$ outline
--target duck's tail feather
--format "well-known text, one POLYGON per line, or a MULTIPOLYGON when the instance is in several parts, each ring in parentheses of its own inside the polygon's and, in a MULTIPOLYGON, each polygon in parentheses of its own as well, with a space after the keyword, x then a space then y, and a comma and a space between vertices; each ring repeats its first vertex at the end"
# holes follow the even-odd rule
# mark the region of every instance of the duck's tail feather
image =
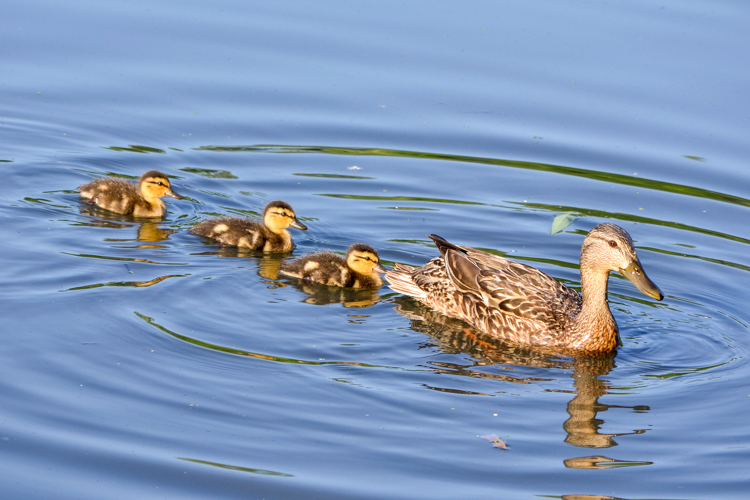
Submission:
POLYGON ((391 289, 397 292, 417 298, 423 298, 427 296, 427 293, 416 285, 412 279, 412 274, 416 268, 397 263, 394 268, 385 273, 385 277, 388 282, 391 289))
POLYGON ((464 254, 467 253, 466 250, 456 245, 449 242, 440 236, 435 234, 429 234, 428 237, 433 240, 436 246, 444 257, 445 257, 447 250, 454 250, 464 254))

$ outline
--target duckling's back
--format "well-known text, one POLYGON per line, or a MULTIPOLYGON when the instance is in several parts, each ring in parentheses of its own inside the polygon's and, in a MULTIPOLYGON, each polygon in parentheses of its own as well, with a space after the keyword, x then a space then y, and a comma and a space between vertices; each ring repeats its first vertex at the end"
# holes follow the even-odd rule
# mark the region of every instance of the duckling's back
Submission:
POLYGON ((132 214, 137 203, 143 201, 133 185, 129 182, 118 179, 106 178, 94 180, 77 188, 81 196, 85 198, 90 199, 99 207, 124 214, 132 214))
POLYGON ((286 252, 291 250, 292 246, 291 237, 287 242, 283 235, 277 235, 268 230, 265 226, 258 222, 240 218, 230 217, 222 217, 214 219, 207 220, 190 229, 190 233, 214 239, 223 245, 236 246, 255 250, 271 252, 286 252))
POLYGON ((335 286, 347 288, 377 288, 380 284, 376 282, 371 277, 358 274, 348 267, 345 259, 330 252, 319 252, 282 264, 280 272, 287 275, 331 286, 335 286))
POLYGON ((350 286, 348 282, 352 281, 351 272, 348 268, 344 259, 337 255, 330 252, 319 252, 302 257, 285 263, 280 267, 280 271, 284 274, 295 277, 328 285, 344 287, 350 286))

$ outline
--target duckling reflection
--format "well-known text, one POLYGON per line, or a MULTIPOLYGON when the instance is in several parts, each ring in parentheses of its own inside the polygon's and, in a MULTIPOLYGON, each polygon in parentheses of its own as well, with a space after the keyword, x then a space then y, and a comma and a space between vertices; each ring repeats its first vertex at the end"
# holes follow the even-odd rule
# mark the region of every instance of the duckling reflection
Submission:
POLYGON ((214 247, 211 251, 205 252, 200 252, 193 255, 213 255, 226 258, 247 258, 256 261, 257 265, 257 274, 264 279, 264 283, 268 284, 270 288, 277 288, 286 287, 285 283, 278 281, 279 277, 279 270, 285 256, 289 256, 289 252, 279 254, 277 253, 267 253, 262 251, 252 250, 245 247, 214 247))
POLYGON ((381 300, 377 289, 363 289, 345 288, 330 286, 298 279, 292 279, 287 282, 308 296, 301 302, 317 305, 324 305, 340 303, 347 308, 363 308, 373 306, 381 300))
POLYGON ((158 223, 154 222, 142 222, 138 229, 137 240, 144 242, 158 242, 168 240, 170 235, 176 232, 176 230, 168 228, 160 227, 158 223))
POLYGON ((73 225, 95 227, 114 228, 119 229, 132 227, 133 223, 133 217, 114 213, 91 204, 79 204, 79 210, 80 214, 91 218, 77 223, 73 225))
MULTIPOLYGON (((148 243, 155 243, 168 240, 170 235, 177 231, 174 229, 160 227, 159 222, 153 220, 149 221, 135 222, 132 216, 117 214, 95 206, 89 205, 80 205, 80 214, 86 216, 93 217, 87 221, 76 224, 92 227, 100 227, 118 229, 122 229, 131 228, 137 224, 137 234, 135 239, 130 238, 116 239, 109 238, 105 241, 122 242, 136 241, 148 243)), ((135 248, 148 248, 154 246, 148 245, 140 245, 135 248)))
MULTIPOLYGON (((618 445, 613 437, 629 434, 641 434, 643 430, 626 433, 608 434, 600 433, 600 427, 604 420, 597 418, 598 413, 623 406, 606 405, 598 402, 600 396, 607 394, 609 387, 609 381, 599 379, 614 368, 615 353, 599 356, 581 355, 564 359, 557 353, 548 353, 496 339, 456 319, 439 314, 427 306, 408 297, 398 296, 393 299, 397 311, 411 320, 411 330, 428 335, 434 339, 442 351, 450 354, 463 353, 469 354, 474 360, 471 364, 435 363, 438 372, 524 384, 551 379, 494 374, 474 370, 475 367, 499 364, 505 364, 571 370, 575 395, 566 408, 570 416, 562 425, 567 434, 565 442, 573 446, 591 448, 605 448, 618 445)), ((650 410, 645 405, 635 409, 650 410)))

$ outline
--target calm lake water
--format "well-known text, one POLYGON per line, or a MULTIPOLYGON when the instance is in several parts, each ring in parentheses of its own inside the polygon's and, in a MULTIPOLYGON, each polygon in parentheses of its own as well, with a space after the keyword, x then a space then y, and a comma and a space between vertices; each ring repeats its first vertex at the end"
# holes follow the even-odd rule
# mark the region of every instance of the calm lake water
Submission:
POLYGON ((750 5, 740 2, 390 2, 114 2, 29 0, 3 6, 0 120, 0 233, 3 348, 0 352, 0 490, 3 498, 452 499, 459 498, 672 499, 746 498, 750 489, 750 311, 750 173, 749 167, 750 5), (577 287, 582 238, 598 222, 615 222, 631 233, 645 269, 667 297, 655 303, 617 275, 610 279, 610 304, 621 331, 622 345, 612 357, 573 359, 511 348, 388 290, 348 292, 277 276, 284 255, 264 256, 223 248, 188 233, 189 227, 211 216, 230 214, 257 218, 268 200, 288 201, 310 230, 293 232, 296 256, 322 249, 343 252, 352 241, 368 241, 387 263, 423 264, 438 253, 425 232, 518 259, 577 287), (183 200, 169 199, 165 220, 141 220, 93 210, 78 199, 75 187, 106 174, 134 179, 150 168, 166 172, 183 200), (549 234, 554 216, 570 211, 576 220, 560 234, 549 234), (509 449, 494 448, 486 435, 500 436, 509 449))

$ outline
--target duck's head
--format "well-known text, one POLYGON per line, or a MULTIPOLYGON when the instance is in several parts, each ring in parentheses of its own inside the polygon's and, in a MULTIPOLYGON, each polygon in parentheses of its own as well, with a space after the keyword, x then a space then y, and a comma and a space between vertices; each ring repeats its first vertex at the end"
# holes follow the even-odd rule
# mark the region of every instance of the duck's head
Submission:
POLYGON ((280 200, 276 200, 267 204, 264 210, 263 218, 265 226, 269 228, 273 233, 278 233, 289 227, 305 230, 308 228, 298 220, 294 211, 290 205, 280 200))
POLYGON ((153 170, 145 173, 139 178, 139 188, 142 196, 148 200, 152 200, 166 196, 178 199, 182 199, 182 197, 172 190, 170 182, 166 175, 158 171, 153 170))
POLYGON ((611 223, 604 223, 596 226, 590 231, 583 243, 581 253, 581 268, 582 276, 586 268, 595 272, 604 272, 615 271, 620 273, 633 283, 642 293, 657 300, 662 300, 664 296, 659 288, 647 276, 638 258, 630 235, 623 228, 611 223))
POLYGON ((379 257, 377 251, 369 245, 362 243, 354 243, 348 248, 346 259, 348 267, 352 269, 358 273, 367 275, 378 272, 383 273, 387 270, 379 264, 379 257))

